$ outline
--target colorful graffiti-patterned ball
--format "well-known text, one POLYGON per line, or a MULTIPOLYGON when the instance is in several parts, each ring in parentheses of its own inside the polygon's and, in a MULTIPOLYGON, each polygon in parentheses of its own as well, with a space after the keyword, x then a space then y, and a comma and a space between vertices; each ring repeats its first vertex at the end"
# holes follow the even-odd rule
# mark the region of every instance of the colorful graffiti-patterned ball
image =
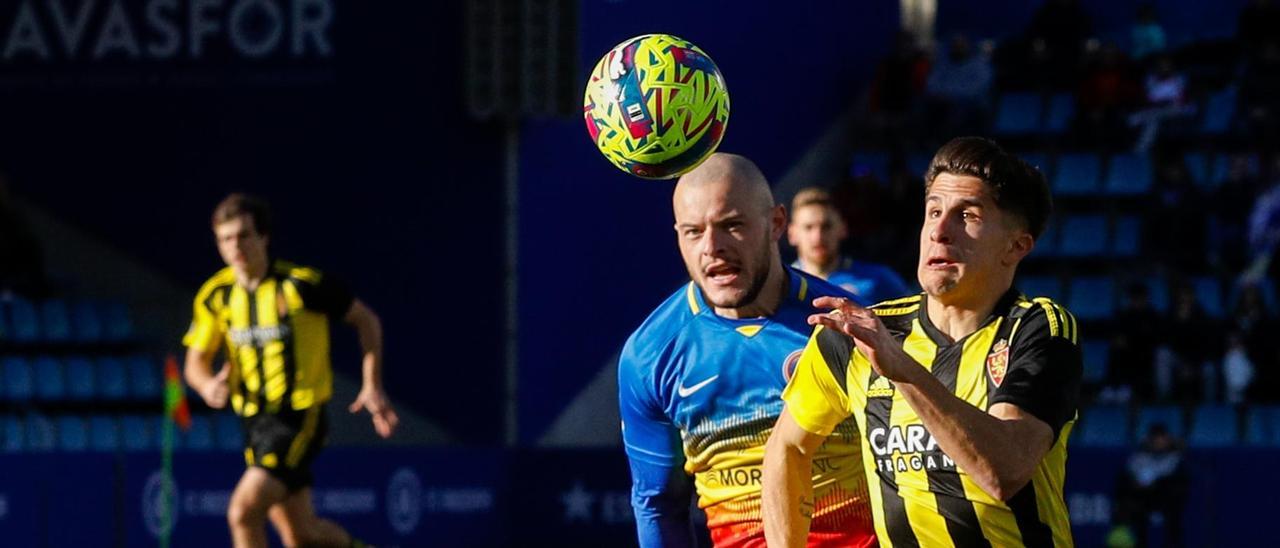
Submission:
POLYGON ((584 97, 584 118, 590 137, 606 158, 623 171, 646 179, 664 179, 676 177, 694 168, 717 148, 724 134, 729 114, 729 99, 722 74, 706 53, 688 41, 666 34, 648 34, 626 40, 605 54, 591 71, 584 97))

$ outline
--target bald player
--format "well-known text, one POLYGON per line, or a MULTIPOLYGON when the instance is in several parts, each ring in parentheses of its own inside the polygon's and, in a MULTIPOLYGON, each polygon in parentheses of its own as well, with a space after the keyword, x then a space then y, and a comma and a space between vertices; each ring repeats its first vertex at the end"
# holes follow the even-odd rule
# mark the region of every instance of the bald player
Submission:
MULTIPOLYGON (((632 499, 641 547, 687 546, 708 534, 716 546, 764 546, 760 489, 764 445, 783 407, 780 397, 812 329, 805 319, 818 311, 810 304, 819 296, 854 298, 850 294, 815 277, 783 265, 777 242, 786 229, 786 209, 775 204, 767 182, 754 163, 738 155, 716 154, 679 180, 673 198, 676 239, 691 280, 669 296, 627 340, 619 361, 619 391, 624 441, 632 472, 632 499), (707 530, 694 530, 689 517, 692 491, 707 516, 707 530)), ((814 456, 812 475, 815 496, 808 502, 813 524, 808 537, 809 546, 869 546, 875 544, 855 422, 847 421, 836 428, 814 456)))

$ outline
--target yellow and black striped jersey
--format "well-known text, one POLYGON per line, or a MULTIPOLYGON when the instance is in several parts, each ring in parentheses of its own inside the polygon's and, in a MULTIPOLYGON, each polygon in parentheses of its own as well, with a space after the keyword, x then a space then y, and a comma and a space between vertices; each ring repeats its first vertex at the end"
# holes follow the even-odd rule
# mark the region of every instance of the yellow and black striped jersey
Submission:
POLYGON ((819 328, 810 339, 783 396, 791 416, 808 432, 825 436, 842 420, 852 413, 862 433, 864 461, 876 530, 882 546, 1072 546, 1072 541, 1063 493, 1067 439, 1076 418, 1082 363, 1075 318, 1066 310, 1047 298, 1029 299, 1012 290, 1003 297, 985 323, 975 332, 952 343, 929 321, 923 294, 885 302, 873 308, 907 354, 926 368, 960 399, 985 410, 995 403, 1010 402, 1047 423, 1054 430, 1054 442, 1027 485, 1006 502, 988 495, 939 447, 929 431, 888 379, 879 376, 850 338, 838 332, 819 328))
POLYGON ((282 409, 303 410, 327 401, 332 394, 332 373, 330 359, 329 318, 344 318, 355 299, 346 288, 313 269, 278 260, 272 262, 266 277, 252 291, 238 284, 230 266, 219 271, 202 286, 194 301, 192 324, 183 341, 187 347, 215 353, 225 341, 231 369, 228 380, 232 405, 236 413, 246 417, 262 412, 274 413, 282 409))

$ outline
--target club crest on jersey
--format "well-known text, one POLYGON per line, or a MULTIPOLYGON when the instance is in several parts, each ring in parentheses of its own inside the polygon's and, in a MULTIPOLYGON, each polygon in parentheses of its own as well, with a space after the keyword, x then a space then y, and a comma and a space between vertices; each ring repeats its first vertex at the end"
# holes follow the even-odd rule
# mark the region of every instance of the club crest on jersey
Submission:
POLYGON ((991 351, 986 360, 986 367, 991 379, 998 388, 1005 378, 1008 366, 1009 345, 1005 339, 1002 339, 993 346, 991 351))
POLYGON ((799 360, 803 352, 803 348, 799 350, 795 350, 786 357, 782 365, 782 374, 785 383, 789 383, 794 373, 799 360))

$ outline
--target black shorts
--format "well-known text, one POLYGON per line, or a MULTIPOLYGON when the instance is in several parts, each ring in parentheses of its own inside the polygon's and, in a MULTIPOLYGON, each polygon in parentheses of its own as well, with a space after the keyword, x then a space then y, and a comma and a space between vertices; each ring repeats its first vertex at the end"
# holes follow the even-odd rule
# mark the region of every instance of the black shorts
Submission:
POLYGON ((242 419, 246 445, 245 452, 246 465, 260 467, 284 483, 291 494, 314 483, 310 465, 325 443, 328 430, 328 421, 324 406, 320 404, 304 410, 282 410, 275 413, 259 413, 242 419))

